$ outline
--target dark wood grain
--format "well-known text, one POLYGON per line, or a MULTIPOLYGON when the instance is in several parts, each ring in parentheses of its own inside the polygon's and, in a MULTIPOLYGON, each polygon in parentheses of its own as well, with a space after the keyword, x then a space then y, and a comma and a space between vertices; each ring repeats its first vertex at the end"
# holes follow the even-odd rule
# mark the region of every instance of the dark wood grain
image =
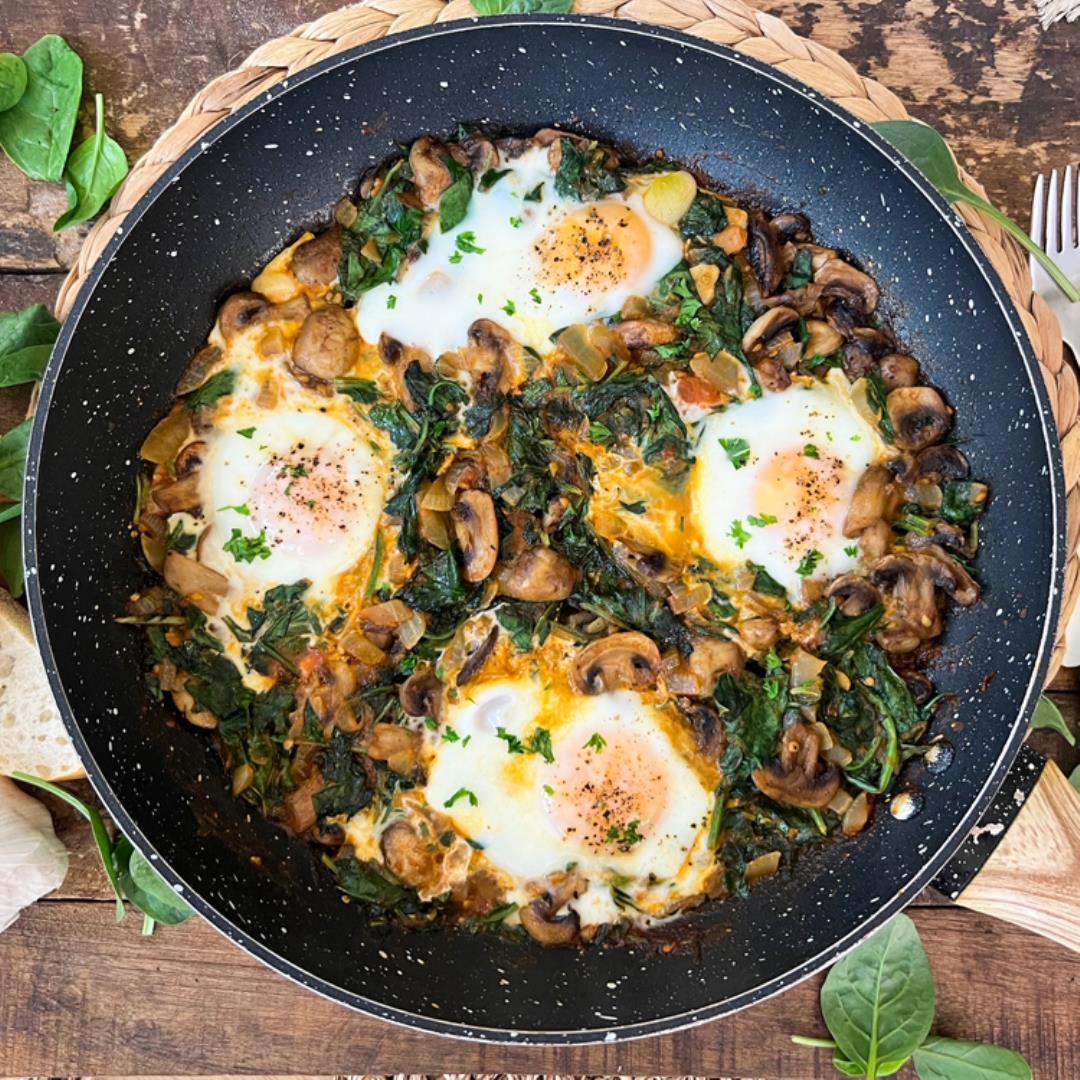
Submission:
MULTIPOLYGON (((812 1080, 830 1072, 825 1055, 791 1045, 792 1032, 825 1034, 817 1011, 818 978, 802 984, 779 999, 710 1025, 659 1039, 572 1049, 515 1048, 426 1037, 352 1014, 284 980, 222 939, 208 925, 195 921, 143 940, 134 919, 115 927, 108 904, 69 902, 36 905, 6 933, 0 981, 0 1073, 55 1076, 288 1072, 365 1073, 523 1072, 528 1073, 779 1076, 787 1080, 812 1080)), ((1080 957, 1002 924, 948 908, 917 910, 913 915, 930 949, 938 985, 938 1030, 944 1034, 1000 1042, 1024 1050, 1040 1079, 1080 1076, 1080 1011, 1067 1005, 1080 978, 1080 957)))

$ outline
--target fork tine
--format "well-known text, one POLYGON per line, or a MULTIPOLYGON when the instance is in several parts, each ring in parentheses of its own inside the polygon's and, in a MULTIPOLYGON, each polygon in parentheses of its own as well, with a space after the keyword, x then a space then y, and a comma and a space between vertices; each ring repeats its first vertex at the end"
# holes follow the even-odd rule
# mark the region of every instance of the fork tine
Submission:
POLYGON ((1034 243, 1040 247, 1044 247, 1045 231, 1045 219, 1044 215, 1045 201, 1045 175, 1041 173, 1037 176, 1033 193, 1029 234, 1034 243))
POLYGON ((1061 250, 1065 251, 1075 248, 1077 244, 1074 235, 1076 227, 1075 212, 1076 177, 1074 168, 1071 164, 1064 170, 1061 230, 1061 250))
POLYGON ((1060 198, 1059 193, 1059 171, 1055 168, 1051 173, 1048 189, 1047 208, 1047 227, 1044 248, 1050 255, 1057 255, 1061 249, 1059 226, 1060 198))

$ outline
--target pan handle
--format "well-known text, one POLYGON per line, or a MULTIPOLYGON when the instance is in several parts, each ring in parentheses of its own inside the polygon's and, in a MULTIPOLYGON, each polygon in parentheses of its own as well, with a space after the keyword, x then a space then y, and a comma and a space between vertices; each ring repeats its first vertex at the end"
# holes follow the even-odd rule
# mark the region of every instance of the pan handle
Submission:
POLYGON ((934 884, 962 906, 1001 919, 1050 938, 1080 953, 1080 792, 1073 788, 1059 768, 1025 745, 994 804, 934 884))

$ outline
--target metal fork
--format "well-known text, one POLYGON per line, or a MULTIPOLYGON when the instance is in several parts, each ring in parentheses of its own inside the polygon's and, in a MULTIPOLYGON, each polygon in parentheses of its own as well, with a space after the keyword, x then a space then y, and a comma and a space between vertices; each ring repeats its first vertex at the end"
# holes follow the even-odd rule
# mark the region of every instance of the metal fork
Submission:
MULTIPOLYGON (((1073 283, 1080 284, 1080 239, 1077 235, 1077 210, 1080 200, 1078 189, 1080 169, 1069 164, 1061 177, 1057 169, 1052 170, 1048 181, 1044 173, 1037 176, 1032 203, 1030 238, 1054 259, 1063 272, 1073 283)), ((1075 356, 1080 360, 1080 303, 1071 303, 1036 260, 1029 255, 1029 263, 1033 286, 1057 315, 1065 342, 1070 346, 1075 356)))

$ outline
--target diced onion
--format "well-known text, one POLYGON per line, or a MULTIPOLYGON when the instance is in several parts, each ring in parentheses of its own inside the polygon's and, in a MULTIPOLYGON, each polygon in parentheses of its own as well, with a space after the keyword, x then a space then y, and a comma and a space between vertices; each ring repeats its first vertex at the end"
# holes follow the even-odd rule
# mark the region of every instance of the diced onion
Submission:
POLYGON ((421 496, 420 501, 420 508, 436 511, 449 511, 453 506, 455 501, 454 497, 447 489, 445 481, 442 477, 438 477, 428 486, 421 496))
POLYGON ((775 874, 779 868, 781 856, 780 851, 772 851, 751 860, 745 867, 745 876, 748 883, 775 874))
POLYGON ((190 413, 181 405, 156 424, 147 436, 140 448, 140 457, 156 464, 166 465, 173 462, 182 446, 187 440, 190 430, 190 413))
POLYGON ((418 523, 421 536, 425 541, 442 550, 447 550, 451 545, 451 540, 445 512, 427 509, 421 506, 418 515, 418 523))
POLYGON ((356 630, 351 630, 342 636, 341 645, 344 650, 360 662, 375 666, 382 664, 386 658, 386 654, 372 642, 362 633, 356 630))
POLYGON ((791 668, 791 686, 797 686, 817 680, 827 663, 798 647, 795 652, 791 668))
POLYGON ((413 611, 404 603, 396 598, 388 601, 363 608, 357 614, 357 620, 366 627, 394 630, 399 627, 412 616, 413 611))
POLYGON ((832 800, 827 804, 827 808, 831 810, 841 817, 845 814, 854 801, 851 795, 841 787, 837 791, 832 800))
POLYGON ((643 195, 643 203, 648 213, 659 223, 674 227, 686 213, 697 195, 697 184, 690 172, 680 171, 662 174, 653 180, 643 195))
POLYGON ((494 443, 485 443, 481 451, 491 488, 500 488, 508 481, 512 473, 512 467, 508 456, 503 447, 494 443))
POLYGON ((398 638, 401 644, 406 650, 411 649, 418 643, 423 636, 426 628, 425 617, 419 612, 414 611, 398 628, 398 638))
POLYGON ((673 613, 681 614, 699 607, 708 602, 712 595, 712 588, 705 582, 699 582, 688 588, 679 583, 672 588, 668 603, 673 613))
POLYGON ((871 802, 866 792, 860 792, 854 799, 842 818, 842 831, 848 835, 853 835, 861 831, 866 825, 869 819, 871 808, 871 802))
POLYGON ((743 384, 747 377, 743 366, 733 355, 721 349, 713 358, 704 352, 696 354, 692 359, 690 366, 692 372, 724 393, 734 396, 739 395, 743 384))
POLYGON ((250 764, 244 763, 234 769, 232 776, 232 792, 233 796, 238 796, 250 787, 254 780, 254 770, 250 764))
POLYGON ((587 329, 583 324, 573 324, 561 333, 557 339, 559 347, 571 363, 576 367, 590 380, 597 381, 605 375, 607 370, 607 361, 598 349, 589 340, 587 329))

